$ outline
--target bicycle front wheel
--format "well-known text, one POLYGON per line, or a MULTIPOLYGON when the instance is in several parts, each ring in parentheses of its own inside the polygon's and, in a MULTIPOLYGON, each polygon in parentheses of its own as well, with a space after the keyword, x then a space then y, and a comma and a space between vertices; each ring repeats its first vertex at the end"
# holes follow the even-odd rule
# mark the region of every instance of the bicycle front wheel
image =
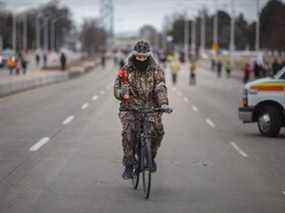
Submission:
POLYGON ((146 199, 148 199, 150 195, 151 185, 151 172, 152 164, 151 147, 150 142, 146 142, 141 148, 141 161, 143 170, 142 171, 142 181, 143 185, 144 197, 146 199))
POLYGON ((141 146, 138 146, 137 148, 138 150, 136 151, 135 158, 135 162, 136 162, 134 167, 133 172, 132 184, 134 189, 137 190, 139 182, 141 166, 141 146))

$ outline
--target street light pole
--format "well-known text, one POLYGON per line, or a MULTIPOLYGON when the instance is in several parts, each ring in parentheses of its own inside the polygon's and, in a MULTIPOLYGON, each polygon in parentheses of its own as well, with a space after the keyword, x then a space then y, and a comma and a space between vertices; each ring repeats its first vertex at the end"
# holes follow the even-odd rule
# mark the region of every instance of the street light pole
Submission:
POLYGON ((48 18, 44 18, 44 27, 45 25, 44 32, 44 50, 47 51, 48 51, 49 43, 49 29, 48 22, 48 18))
MULTIPOLYGON (((217 54, 218 40, 218 11, 219 13, 218 8, 216 5, 216 12, 214 16, 214 21, 213 26, 214 24, 213 29, 214 29, 213 32, 213 48, 215 52, 215 54, 217 54)), ((218 5, 218 2, 217 3, 218 5)))
POLYGON ((257 52, 260 50, 260 0, 256 0, 257 2, 256 1, 257 5, 257 16, 256 31, 256 35, 255 44, 255 48, 257 52))
POLYGON ((28 25, 27 19, 27 17, 28 19, 27 14, 23 14, 24 18, 23 16, 23 47, 24 51, 26 51, 28 47, 27 32, 27 23, 28 25))
POLYGON ((195 56, 196 54, 196 19, 194 15, 191 25, 191 45, 192 55, 195 56))
POLYGON ((235 49, 235 13, 234 4, 234 0, 231 0, 231 9, 232 13, 231 18, 231 24, 230 39, 230 50, 231 62, 233 59, 233 53, 235 49))
POLYGON ((188 62, 189 58, 189 27, 188 12, 186 12, 185 20, 184 29, 184 52, 185 58, 186 60, 184 61, 188 62))
POLYGON ((17 40, 17 34, 16 36, 17 32, 17 25, 16 27, 17 23, 17 18, 15 14, 12 15, 13 22, 12 31, 13 31, 12 34, 12 47, 15 52, 16 50, 17 45, 16 42, 17 44, 16 38, 17 40))
POLYGON ((38 47, 36 47, 38 51, 41 47, 41 33, 40 24, 40 20, 41 14, 38 14, 36 18, 36 45, 38 47))
POLYGON ((205 18, 205 13, 204 9, 205 9, 203 6, 201 21, 201 38, 200 36, 201 42, 200 40, 201 45, 200 50, 200 54, 203 54, 205 50, 205 45, 206 33, 205 18))

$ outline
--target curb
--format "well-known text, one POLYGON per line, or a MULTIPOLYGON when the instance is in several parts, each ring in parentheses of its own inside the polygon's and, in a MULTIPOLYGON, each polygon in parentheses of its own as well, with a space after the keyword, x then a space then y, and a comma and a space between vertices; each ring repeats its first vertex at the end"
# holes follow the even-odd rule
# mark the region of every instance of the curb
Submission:
POLYGON ((92 62, 86 62, 81 66, 71 67, 67 72, 63 73, 56 73, 53 75, 51 75, 43 77, 36 77, 31 79, 15 81, 14 82, 10 82, 0 85, 0 98, 3 97, 11 95, 25 91, 37 88, 49 85, 62 82, 71 79, 77 78, 91 72, 96 66, 96 63, 92 62))

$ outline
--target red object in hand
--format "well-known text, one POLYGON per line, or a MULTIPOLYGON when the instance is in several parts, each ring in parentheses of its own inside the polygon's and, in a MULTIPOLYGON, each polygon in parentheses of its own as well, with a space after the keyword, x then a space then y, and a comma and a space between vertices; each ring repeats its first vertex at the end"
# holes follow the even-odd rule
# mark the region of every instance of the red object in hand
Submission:
POLYGON ((128 82, 128 75, 126 71, 127 70, 121 69, 120 69, 118 73, 118 75, 121 79, 124 84, 127 84, 128 82))

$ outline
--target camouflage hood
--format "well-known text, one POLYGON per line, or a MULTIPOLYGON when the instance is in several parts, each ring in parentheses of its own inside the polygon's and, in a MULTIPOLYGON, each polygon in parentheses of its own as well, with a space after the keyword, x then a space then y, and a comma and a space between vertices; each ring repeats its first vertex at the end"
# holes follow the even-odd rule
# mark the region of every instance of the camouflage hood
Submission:
MULTIPOLYGON (((135 57, 135 56, 136 55, 132 54, 128 57, 126 65, 123 67, 129 72, 133 72, 137 70, 137 69, 134 63, 135 57)), ((159 66, 155 59, 154 59, 152 55, 150 55, 147 60, 148 62, 147 69, 146 67, 146 72, 153 72, 157 69, 158 69, 159 66)))

